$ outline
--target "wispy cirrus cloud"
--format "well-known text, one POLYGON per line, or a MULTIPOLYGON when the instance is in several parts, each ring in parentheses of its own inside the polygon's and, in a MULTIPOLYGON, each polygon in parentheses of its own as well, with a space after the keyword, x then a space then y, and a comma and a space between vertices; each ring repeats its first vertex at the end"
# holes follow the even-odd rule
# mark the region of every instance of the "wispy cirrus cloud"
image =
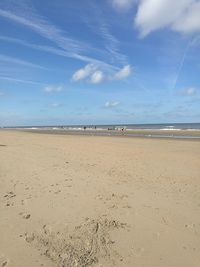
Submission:
MULTIPOLYGON (((24 7, 22 5, 17 8, 9 8, 9 3, 6 8, 0 4, 0 16, 11 21, 24 26, 52 42, 56 47, 31 43, 24 40, 4 36, 0 36, 0 40, 24 46, 29 48, 64 57, 76 59, 87 63, 86 66, 78 70, 73 74, 72 79, 74 81, 79 81, 88 78, 89 83, 97 84, 110 79, 110 73, 114 73, 113 80, 121 80, 124 78, 120 68, 118 66, 128 62, 125 55, 121 54, 119 50, 120 43, 110 31, 109 26, 106 22, 102 13, 98 9, 94 4, 91 9, 95 14, 96 19, 97 17, 95 31, 101 36, 104 41, 105 49, 96 54, 104 54, 103 58, 107 58, 107 61, 95 58, 92 56, 88 56, 88 51, 96 50, 86 43, 67 36, 66 32, 63 31, 38 14, 32 6, 24 7), (115 60, 116 64, 113 64, 115 60), (112 62, 111 64, 106 62, 112 62)), ((43 67, 33 63, 18 59, 12 59, 13 63, 25 65, 31 67, 43 68, 43 67)), ((14 7, 19 5, 15 2, 13 2, 14 7)), ((29 82, 21 78, 21 82, 29 82)), ((11 61, 11 58, 7 58, 3 58, 11 61)), ((13 81, 20 81, 14 78, 13 81)))
POLYGON ((102 19, 101 20, 103 21, 100 21, 99 32, 101 36, 105 41, 105 47, 109 54, 110 54, 111 58, 112 61, 114 62, 118 61, 121 64, 127 64, 128 60, 126 56, 123 54, 119 52, 119 49, 120 43, 115 36, 111 33, 109 29, 109 25, 102 19))
POLYGON ((23 83, 28 84, 39 85, 43 85, 43 86, 47 84, 40 82, 31 80, 21 79, 11 77, 7 76, 4 76, 0 75, 0 80, 5 80, 10 82, 23 83))
MULTIPOLYGON (((100 29, 98 29, 107 41, 108 50, 95 48, 90 45, 89 44, 67 36, 66 32, 63 31, 43 17, 37 14, 36 10, 32 7, 24 8, 21 5, 20 8, 16 8, 9 9, 0 4, 0 16, 8 20, 15 22, 24 26, 45 38, 56 44, 57 48, 49 46, 44 46, 32 44, 26 42, 18 39, 12 38, 1 37, 1 40, 17 43, 31 48, 47 52, 56 54, 61 56, 73 58, 84 62, 91 63, 107 68, 115 70, 117 67, 107 62, 93 56, 87 56, 89 50, 97 53, 95 54, 101 54, 108 59, 113 54, 115 58, 119 61, 121 57, 122 61, 126 57, 120 54, 116 49, 116 45, 117 41, 114 36, 109 33, 108 28, 105 23, 101 25, 100 29)), ((13 5, 18 7, 17 1, 13 3, 13 5)))
POLYGON ((0 54, 0 60, 6 62, 8 62, 12 64, 17 64, 22 65, 26 67, 37 68, 42 69, 46 69, 46 68, 40 65, 32 63, 31 62, 20 59, 14 57, 10 57, 6 55, 0 54))
POLYGON ((64 89, 62 85, 48 85, 43 88, 44 92, 49 93, 60 92, 64 90, 64 89))
POLYGON ((73 51, 74 53, 78 53, 87 47, 86 44, 81 42, 65 36, 63 31, 47 21, 47 20, 37 14, 33 9, 29 9, 29 12, 27 12, 18 14, 11 11, 0 9, 0 16, 15 22, 23 25, 27 27, 43 37, 48 39, 52 41, 58 45, 60 47, 68 51, 73 51))
POLYGON ((0 40, 12 43, 17 44, 36 50, 52 54, 57 55, 63 57, 69 58, 73 58, 81 61, 86 62, 90 64, 94 64, 98 66, 100 66, 105 69, 113 70, 117 70, 119 68, 115 66, 102 61, 97 59, 91 58, 91 57, 78 54, 73 54, 63 50, 64 49, 59 48, 55 48, 50 46, 45 45, 41 45, 30 43, 26 41, 15 38, 12 38, 4 36, 0 36, 0 40))
POLYGON ((100 36, 103 41, 104 45, 104 49, 109 57, 109 58, 114 65, 116 62, 120 65, 122 65, 127 64, 128 60, 127 56, 120 52, 120 42, 116 37, 111 31, 111 27, 107 21, 106 20, 102 10, 98 5, 93 2, 90 2, 90 16, 88 16, 85 19, 86 22, 88 27, 92 29, 92 30, 96 35, 100 36))
POLYGON ((90 48, 92 48, 89 45, 83 42, 67 37, 65 33, 57 27, 52 24, 42 17, 35 13, 34 9, 30 9, 28 13, 22 11, 20 14, 11 11, 0 9, 0 16, 15 22, 24 26, 30 29, 45 38, 51 41, 61 49, 56 49, 51 47, 45 46, 41 46, 30 44, 30 45, 22 41, 15 39, 11 40, 27 46, 37 49, 58 54, 61 55, 89 62, 93 62, 93 59, 86 56, 81 56, 81 52, 90 48))

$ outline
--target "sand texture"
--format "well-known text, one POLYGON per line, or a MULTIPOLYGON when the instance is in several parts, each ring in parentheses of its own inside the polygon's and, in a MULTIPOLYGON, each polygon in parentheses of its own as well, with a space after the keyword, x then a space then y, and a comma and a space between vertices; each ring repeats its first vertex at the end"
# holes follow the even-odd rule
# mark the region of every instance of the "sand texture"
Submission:
POLYGON ((135 267, 200 267, 200 142, 189 140, 147 139, 137 138, 98 136, 59 135, 0 130, 0 267, 40 267, 85 267, 89 266, 100 267, 135 267))

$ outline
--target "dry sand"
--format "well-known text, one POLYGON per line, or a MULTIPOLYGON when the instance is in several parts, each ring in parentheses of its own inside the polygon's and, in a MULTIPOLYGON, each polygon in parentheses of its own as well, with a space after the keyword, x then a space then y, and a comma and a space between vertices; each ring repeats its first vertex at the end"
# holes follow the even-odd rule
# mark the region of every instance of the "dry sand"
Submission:
POLYGON ((200 267, 200 142, 179 140, 141 139, 113 137, 56 135, 27 133, 1 130, 0 136, 0 266, 27 267, 36 267, 40 266, 49 267, 97 266, 108 267, 112 266, 161 267, 200 267))

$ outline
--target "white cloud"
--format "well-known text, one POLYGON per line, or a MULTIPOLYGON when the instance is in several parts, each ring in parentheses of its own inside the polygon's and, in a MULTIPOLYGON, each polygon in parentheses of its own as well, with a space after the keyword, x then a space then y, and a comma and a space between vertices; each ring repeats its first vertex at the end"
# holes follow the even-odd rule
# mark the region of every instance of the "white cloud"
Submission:
POLYGON ((44 91, 47 93, 57 92, 61 92, 63 89, 64 88, 60 85, 57 86, 49 85, 45 87, 44 86, 44 91))
POLYGON ((72 79, 74 81, 78 81, 86 78, 92 74, 96 69, 96 67, 92 64, 87 64, 86 66, 78 70, 73 74, 72 79))
POLYGON ((192 4, 188 7, 187 11, 184 16, 181 16, 177 21, 177 22, 172 25, 172 28, 177 31, 184 33, 188 33, 199 32, 200 30, 200 2, 197 2, 192 4))
POLYGON ((135 1, 136 3, 136 0, 111 0, 112 6, 116 9, 120 11, 128 11, 133 5, 135 1))
POLYGON ((174 31, 186 34, 195 32, 200 31, 200 2, 195 0, 183 0, 179 1, 169 0, 140 0, 137 12, 135 19, 135 26, 139 29, 141 37, 144 37, 153 31, 161 29, 167 27, 174 31))
POLYGON ((64 105, 61 103, 53 103, 52 102, 51 107, 56 108, 62 107, 64 105))
POLYGON ((111 77, 111 80, 121 80, 127 77, 131 74, 131 66, 129 65, 127 65, 125 66, 117 72, 114 74, 115 75, 111 77))
POLYGON ((119 105, 121 103, 117 101, 107 101, 104 105, 105 108, 113 108, 119 105))
POLYGON ((104 81, 122 80, 128 77, 131 73, 131 66, 129 65, 127 65, 122 68, 116 72, 112 75, 110 75, 103 73, 104 72, 100 70, 97 68, 99 67, 92 64, 89 64, 84 67, 78 70, 73 74, 72 79, 74 81, 85 80, 83 79, 89 78, 88 82, 95 84, 102 83, 100 82, 104 81))
POLYGON ((182 90, 181 89, 181 94, 185 96, 192 96, 196 94, 196 88, 192 87, 188 87, 190 88, 186 88, 182 90))
POLYGON ((90 82, 96 84, 102 82, 104 78, 104 76, 102 72, 103 71, 98 71, 100 70, 96 71, 91 75, 91 77, 90 82))

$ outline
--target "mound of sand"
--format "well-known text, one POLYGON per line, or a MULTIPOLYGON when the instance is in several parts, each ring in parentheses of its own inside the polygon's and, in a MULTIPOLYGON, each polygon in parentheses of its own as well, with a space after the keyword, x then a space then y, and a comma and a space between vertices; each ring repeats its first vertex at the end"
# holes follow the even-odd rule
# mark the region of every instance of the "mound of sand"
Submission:
POLYGON ((101 262, 112 262, 112 257, 115 253, 112 248, 113 241, 111 239, 109 233, 110 231, 124 227, 125 225, 115 220, 111 220, 105 219, 100 218, 99 220, 91 220, 87 219, 84 223, 76 227, 70 235, 66 228, 61 230, 52 230, 50 226, 44 225, 40 231, 36 233, 26 234, 26 241, 32 244, 40 250, 42 254, 46 256, 52 260, 57 266, 68 267, 79 266, 83 267, 93 265, 101 260, 101 262))

